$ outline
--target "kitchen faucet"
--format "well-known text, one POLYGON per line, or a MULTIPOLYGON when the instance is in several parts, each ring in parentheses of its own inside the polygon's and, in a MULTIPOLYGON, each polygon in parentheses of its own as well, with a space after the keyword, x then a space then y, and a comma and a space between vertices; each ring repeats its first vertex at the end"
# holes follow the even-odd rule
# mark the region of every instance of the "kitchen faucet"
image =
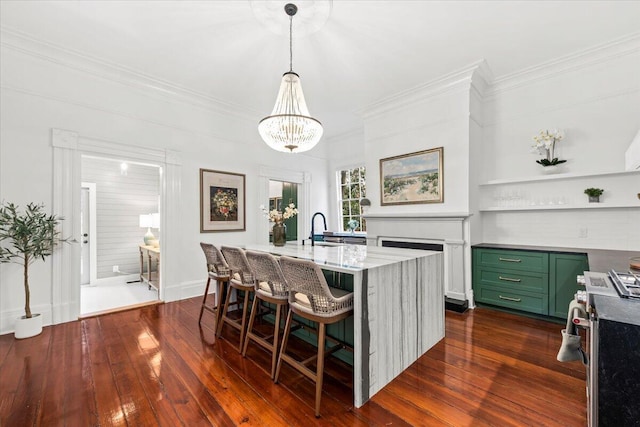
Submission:
POLYGON ((315 218, 318 214, 322 217, 324 226, 324 230, 327 231, 327 227, 326 218, 324 214, 320 212, 317 212, 313 214, 311 224, 311 233, 310 237, 311 241, 311 245, 314 246, 315 237, 314 228, 314 224, 315 218))

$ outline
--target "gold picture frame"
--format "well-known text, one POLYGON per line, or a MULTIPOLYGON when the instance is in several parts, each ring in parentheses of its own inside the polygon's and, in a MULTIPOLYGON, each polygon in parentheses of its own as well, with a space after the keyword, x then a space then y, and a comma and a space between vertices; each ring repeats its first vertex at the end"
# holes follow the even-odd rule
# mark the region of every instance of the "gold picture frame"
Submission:
POLYGON ((443 146, 432 149, 380 159, 380 183, 381 205, 398 205, 432 203, 444 203, 443 170, 443 146))
POLYGON ((245 231, 246 227, 245 190, 245 175, 236 173, 204 169, 200 169, 200 233, 211 232, 245 231))

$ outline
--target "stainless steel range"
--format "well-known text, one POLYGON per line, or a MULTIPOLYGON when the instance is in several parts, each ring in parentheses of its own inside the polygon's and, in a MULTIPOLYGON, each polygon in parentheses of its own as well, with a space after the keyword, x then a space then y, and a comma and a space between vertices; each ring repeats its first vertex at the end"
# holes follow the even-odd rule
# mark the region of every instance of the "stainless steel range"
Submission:
POLYGON ((588 352, 587 379, 588 423, 590 427, 605 426, 640 426, 640 407, 632 403, 640 394, 640 280, 634 272, 624 273, 611 271, 608 273, 584 272, 585 292, 579 291, 576 295, 576 300, 584 305, 588 319, 578 315, 573 318, 574 324, 584 327, 587 331, 588 352))

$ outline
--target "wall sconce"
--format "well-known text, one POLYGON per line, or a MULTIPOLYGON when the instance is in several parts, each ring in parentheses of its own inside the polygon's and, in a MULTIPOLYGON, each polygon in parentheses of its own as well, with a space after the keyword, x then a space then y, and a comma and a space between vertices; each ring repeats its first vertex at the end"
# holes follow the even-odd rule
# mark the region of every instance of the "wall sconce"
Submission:
POLYGON ((370 208, 371 204, 370 200, 366 198, 364 198, 359 201, 362 213, 365 215, 369 208, 370 208))

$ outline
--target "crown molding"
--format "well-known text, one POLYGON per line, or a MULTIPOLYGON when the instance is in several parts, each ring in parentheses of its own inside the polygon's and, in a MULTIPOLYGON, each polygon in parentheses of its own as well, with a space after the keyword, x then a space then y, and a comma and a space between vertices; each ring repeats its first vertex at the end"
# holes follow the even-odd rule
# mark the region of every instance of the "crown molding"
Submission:
POLYGON ((357 112, 366 119, 383 113, 410 105, 438 95, 442 95, 454 93, 463 90, 467 90, 472 81, 472 76, 476 70, 483 67, 483 73, 487 73, 488 68, 483 58, 465 67, 428 82, 403 91, 375 102, 364 109, 357 112))
POLYGON ((255 121, 255 117, 260 116, 259 112, 214 98, 207 95, 134 70, 90 55, 35 38, 25 33, 0 25, 0 46, 43 60, 60 65, 104 79, 145 91, 172 101, 179 101, 189 104, 223 115, 235 117, 245 120, 255 121))
POLYGON ((488 89, 485 97, 494 96, 502 92, 514 89, 539 81, 554 77, 560 74, 594 65, 631 54, 640 52, 640 33, 636 33, 597 45, 548 61, 496 78, 488 89))

